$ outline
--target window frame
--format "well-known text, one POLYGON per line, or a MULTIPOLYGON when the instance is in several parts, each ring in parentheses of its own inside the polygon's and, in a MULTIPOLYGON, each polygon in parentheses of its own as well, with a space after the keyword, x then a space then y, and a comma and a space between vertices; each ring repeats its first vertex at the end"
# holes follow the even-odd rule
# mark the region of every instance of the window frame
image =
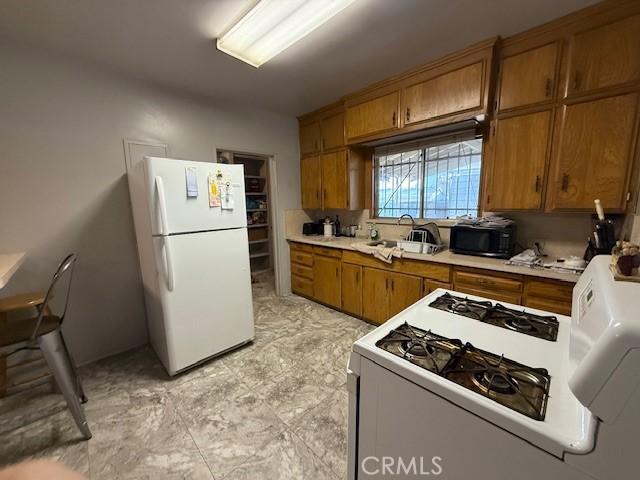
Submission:
POLYGON ((426 153, 429 148, 448 144, 459 143, 472 140, 480 140, 480 172, 478 190, 478 202, 475 211, 476 216, 480 215, 482 203, 482 194, 484 167, 485 138, 475 132, 464 132, 458 135, 441 138, 425 139, 421 141, 402 144, 388 145, 375 150, 373 154, 373 185, 372 192, 373 200, 372 204, 373 212, 370 218, 380 221, 396 222, 400 216, 379 216, 380 209, 378 192, 380 168, 378 161, 380 156, 406 152, 413 150, 420 150, 420 160, 419 169, 423 172, 419 176, 419 196, 417 209, 420 214, 412 217, 417 220, 441 223, 454 222, 456 217, 425 217, 425 180, 428 162, 426 153), (386 149, 387 153, 380 153, 386 149))

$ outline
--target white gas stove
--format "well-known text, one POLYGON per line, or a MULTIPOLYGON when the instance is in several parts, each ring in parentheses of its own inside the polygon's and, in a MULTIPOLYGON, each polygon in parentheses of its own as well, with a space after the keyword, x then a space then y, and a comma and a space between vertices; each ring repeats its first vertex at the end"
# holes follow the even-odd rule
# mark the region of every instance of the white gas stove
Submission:
POLYGON ((640 430, 640 349, 640 285, 613 281, 608 268, 609 256, 594 258, 574 289, 572 318, 438 289, 355 343, 349 364, 349 478, 388 478, 403 473, 400 478, 422 478, 426 472, 447 479, 478 478, 623 479, 632 478, 634 454, 632 443, 640 430))

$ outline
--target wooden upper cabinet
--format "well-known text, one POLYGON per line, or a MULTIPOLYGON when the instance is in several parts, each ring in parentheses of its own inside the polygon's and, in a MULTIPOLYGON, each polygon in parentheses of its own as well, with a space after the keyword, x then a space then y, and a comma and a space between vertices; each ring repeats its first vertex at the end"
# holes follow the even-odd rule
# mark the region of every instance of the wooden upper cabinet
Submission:
POLYGON ((493 126, 493 154, 491 159, 486 198, 486 210, 491 211, 516 210, 539 210, 542 206, 544 180, 552 115, 551 110, 497 120, 493 126))
POLYGON ((322 209, 321 172, 321 163, 320 156, 316 156, 302 157, 300 161, 301 200, 302 209, 322 209))
POLYGON ((314 298, 323 303, 341 309, 341 259, 322 255, 314 255, 313 275, 314 291, 314 298))
POLYGON ((347 141, 361 137, 364 137, 391 130, 397 129, 399 124, 398 111, 398 104, 399 94, 397 90, 393 92, 376 97, 351 106, 347 106, 345 118, 345 126, 347 141))
POLYGON ((558 44, 552 43, 525 52, 506 57, 502 60, 500 70, 499 110, 503 110, 546 102, 553 99, 556 86, 557 70, 558 44))
POLYGON ((593 200, 599 197, 605 210, 614 211, 621 211, 625 208, 627 188, 635 141, 638 94, 634 93, 563 106, 560 117, 556 123, 556 137, 553 156, 553 180, 549 187, 549 210, 593 210, 593 200))
POLYGON ((311 122, 313 123, 303 124, 299 126, 300 148, 300 154, 303 156, 320 152, 321 141, 320 130, 320 122, 311 122))
POLYGON ((336 152, 321 154, 322 185, 323 197, 323 209, 344 209, 349 208, 348 201, 348 178, 347 151, 344 149, 336 152))
POLYGON ((321 149, 324 151, 344 147, 345 143, 344 134, 344 112, 340 112, 322 120, 320 125, 321 135, 321 149))
POLYGON ((640 15, 636 15, 602 26, 585 31, 572 36, 569 57, 568 94, 580 93, 640 80, 640 15))
MULTIPOLYGON (((481 61, 405 87, 402 93, 402 113, 403 125, 410 125, 453 114, 481 108, 483 104, 483 92, 484 62, 481 61)), ((418 75, 415 80, 419 80, 422 75, 418 75)))

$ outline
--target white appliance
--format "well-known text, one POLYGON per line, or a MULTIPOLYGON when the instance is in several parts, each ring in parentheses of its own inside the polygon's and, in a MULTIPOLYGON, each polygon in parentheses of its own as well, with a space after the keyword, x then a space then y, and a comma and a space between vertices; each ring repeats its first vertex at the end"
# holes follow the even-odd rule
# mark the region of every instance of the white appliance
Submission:
MULTIPOLYGON (((505 304, 509 308, 544 317, 554 315, 557 320, 557 338, 553 340, 534 337, 511 328, 521 320, 510 316, 512 323, 506 328, 465 316, 463 310, 444 311, 435 307, 445 294, 458 296, 462 294, 438 289, 364 337, 355 342, 348 366, 349 411, 348 479, 390 478, 404 472, 399 478, 424 478, 424 472, 446 479, 468 479, 628 480, 638 478, 637 454, 640 431, 640 285, 629 282, 615 282, 609 271, 610 256, 598 256, 589 265, 574 288, 572 318, 542 311, 505 304), (486 378, 472 368, 457 368, 455 361, 435 372, 418 365, 420 351, 404 341, 388 343, 398 332, 414 330, 461 341, 442 344, 457 349, 469 342, 478 349, 496 354, 503 366, 510 360, 548 373, 546 408, 541 409, 541 419, 533 418, 498 402, 513 394, 511 380, 518 378, 518 387, 525 385, 519 377, 511 376, 509 381, 482 394, 452 380, 460 375, 480 381, 486 378)), ((490 303, 493 312, 497 303, 480 297, 468 296, 471 300, 490 303)), ((418 344, 428 335, 420 332, 418 344)), ((429 346, 432 355, 440 352, 429 346)))
POLYGON ((254 338, 254 326, 245 204, 243 166, 150 157, 146 157, 129 172, 129 184, 145 298, 150 342, 169 374, 173 375, 207 359, 250 341, 254 338), (216 182, 211 193, 211 182, 216 182))

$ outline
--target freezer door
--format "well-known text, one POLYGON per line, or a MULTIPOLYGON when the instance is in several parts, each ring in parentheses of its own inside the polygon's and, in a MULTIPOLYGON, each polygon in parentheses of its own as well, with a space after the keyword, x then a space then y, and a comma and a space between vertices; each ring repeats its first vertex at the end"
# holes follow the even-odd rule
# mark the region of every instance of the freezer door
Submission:
POLYGON ((249 259, 246 228, 237 229, 154 237, 154 250, 158 265, 160 297, 162 308, 162 318, 154 321, 160 321, 166 333, 167 352, 162 360, 170 375, 254 338, 254 329, 249 259))
POLYGON ((145 172, 150 215, 153 235, 168 235, 181 233, 246 227, 246 215, 243 166, 152 157, 145 157, 145 172), (230 194, 231 204, 210 207, 208 177, 218 178, 221 173, 221 187, 219 192, 223 195, 230 194))

